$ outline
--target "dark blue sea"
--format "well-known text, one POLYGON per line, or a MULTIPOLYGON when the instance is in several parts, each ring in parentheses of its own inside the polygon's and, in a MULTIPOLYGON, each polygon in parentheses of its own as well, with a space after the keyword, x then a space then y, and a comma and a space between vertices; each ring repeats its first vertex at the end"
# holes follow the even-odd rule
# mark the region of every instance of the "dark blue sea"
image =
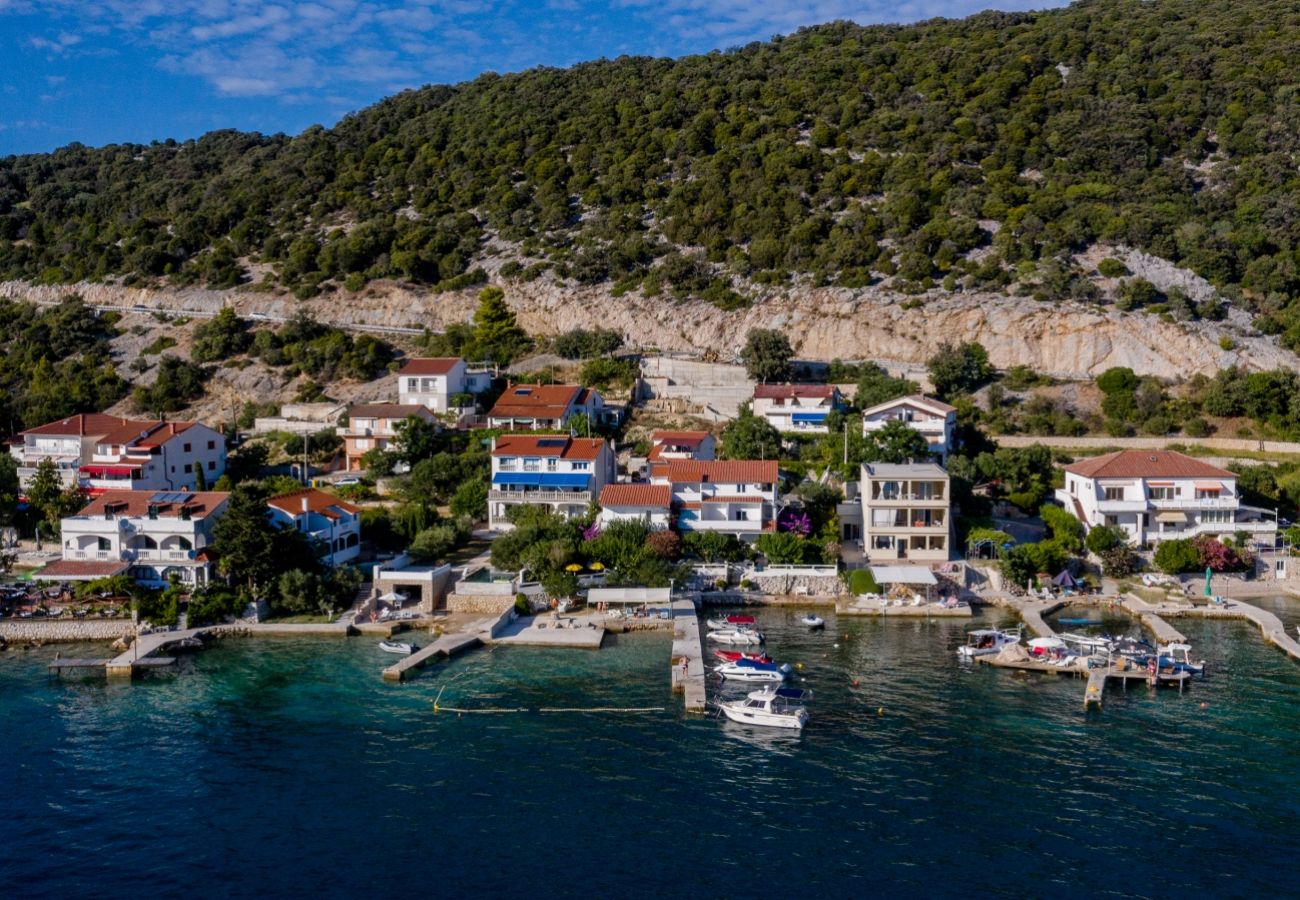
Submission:
MULTIPOLYGON (((382 683, 379 670, 391 662, 370 639, 231 639, 186 659, 179 672, 121 683, 47 676, 54 648, 0 653, 0 897, 32 898, 596 896, 730 897, 1001 896, 1272 897, 1300 892, 1300 667, 1238 623, 1180 623, 1211 668, 1190 690, 1110 689, 1102 712, 1083 712, 1083 682, 963 666, 952 653, 970 622, 831 620, 825 634, 809 634, 787 609, 759 613, 775 657, 802 665, 803 684, 815 690, 812 722, 802 736, 758 732, 710 718, 688 717, 668 691, 669 639, 663 635, 618 635, 598 652, 515 649, 478 650, 402 686, 382 683), (538 707, 666 707, 638 714, 538 713, 538 707), (443 707, 529 709, 485 716, 433 711, 439 692, 443 707)), ((1270 603, 1292 627, 1300 618, 1294 600, 1270 603)), ((64 656, 104 650, 63 646, 64 656)))

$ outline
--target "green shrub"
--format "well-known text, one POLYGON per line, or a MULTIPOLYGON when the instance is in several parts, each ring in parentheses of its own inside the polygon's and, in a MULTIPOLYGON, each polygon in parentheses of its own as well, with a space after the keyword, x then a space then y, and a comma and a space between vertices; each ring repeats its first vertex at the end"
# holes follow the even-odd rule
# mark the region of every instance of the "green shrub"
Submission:
POLYGON ((1160 542, 1154 553, 1154 562, 1161 571, 1168 574, 1175 574, 1199 571, 1201 564, 1201 556, 1198 549, 1191 540, 1181 539, 1173 539, 1160 542))
POLYGON ((1200 438, 1207 437, 1211 432, 1210 424, 1203 418, 1199 417, 1195 417, 1184 423, 1182 430, 1186 435, 1196 438, 1200 438))
POLYGON ((1105 258, 1099 262, 1097 269, 1098 273, 1104 277, 1109 278, 1118 278, 1126 276, 1131 273, 1126 265, 1118 259, 1112 258, 1105 258))

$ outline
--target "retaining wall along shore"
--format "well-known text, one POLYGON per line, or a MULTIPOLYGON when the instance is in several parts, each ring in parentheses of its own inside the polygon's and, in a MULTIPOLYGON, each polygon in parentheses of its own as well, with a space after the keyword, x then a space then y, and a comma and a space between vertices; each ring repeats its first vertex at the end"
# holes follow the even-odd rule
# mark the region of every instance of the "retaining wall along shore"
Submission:
POLYGON ((9 620, 0 622, 0 636, 10 642, 18 643, 30 641, 45 643, 66 642, 112 641, 135 634, 135 626, 130 619, 113 619, 109 620, 9 620))

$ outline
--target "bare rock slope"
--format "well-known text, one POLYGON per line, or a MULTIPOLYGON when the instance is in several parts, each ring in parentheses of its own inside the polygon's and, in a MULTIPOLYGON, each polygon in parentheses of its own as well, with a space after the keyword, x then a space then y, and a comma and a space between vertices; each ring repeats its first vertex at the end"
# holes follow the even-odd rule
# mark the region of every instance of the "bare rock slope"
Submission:
MULTIPOLYGON (((941 342, 978 341, 986 347, 994 364, 1001 368, 1022 364, 1061 378, 1090 378, 1112 366, 1128 366, 1136 372, 1170 378, 1213 372, 1233 364, 1259 369, 1300 366, 1300 359, 1268 338, 1231 323, 1166 321, 1148 314, 1122 312, 1069 303, 1051 304, 994 294, 936 292, 914 299, 876 289, 797 288, 762 296, 749 308, 726 312, 709 304, 630 294, 616 298, 604 287, 575 287, 544 281, 506 285, 506 295, 525 329, 540 333, 555 333, 577 327, 603 327, 621 330, 631 344, 668 351, 714 351, 729 357, 743 344, 746 332, 754 327, 785 328, 802 358, 874 359, 899 363, 922 364, 941 342)), ((228 303, 244 316, 288 317, 301 308, 332 324, 443 328, 449 323, 467 321, 475 308, 477 289, 437 294, 390 283, 375 283, 356 295, 341 291, 303 302, 286 295, 244 291, 137 289, 95 284, 55 287, 10 282, 0 284, 0 295, 49 302, 75 290, 91 305, 212 313, 228 303)))

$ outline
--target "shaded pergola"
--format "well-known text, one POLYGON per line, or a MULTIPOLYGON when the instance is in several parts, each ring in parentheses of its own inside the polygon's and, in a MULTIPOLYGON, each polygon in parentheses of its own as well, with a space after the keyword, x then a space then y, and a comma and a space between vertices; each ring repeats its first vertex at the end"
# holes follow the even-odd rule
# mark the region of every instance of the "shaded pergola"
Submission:
POLYGON ((933 572, 926 566, 880 566, 874 565, 869 567, 874 580, 883 588, 887 586, 906 586, 915 590, 924 589, 926 600, 933 601, 933 593, 938 581, 933 572))

